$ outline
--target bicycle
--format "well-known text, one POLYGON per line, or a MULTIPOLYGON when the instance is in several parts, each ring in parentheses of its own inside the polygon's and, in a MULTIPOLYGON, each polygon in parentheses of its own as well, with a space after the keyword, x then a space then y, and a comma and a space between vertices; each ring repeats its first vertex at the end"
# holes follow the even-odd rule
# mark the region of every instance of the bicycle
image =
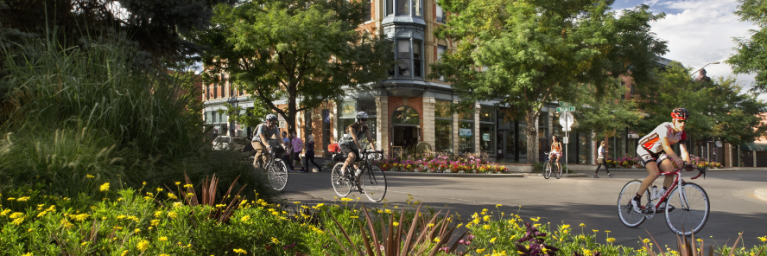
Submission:
POLYGON ((380 160, 383 156, 383 151, 366 151, 360 152, 360 167, 361 173, 356 176, 354 170, 348 166, 346 171, 346 175, 342 175, 343 161, 347 160, 345 155, 337 160, 342 160, 333 167, 331 174, 331 182, 335 191, 339 196, 344 197, 350 194, 353 186, 356 186, 359 192, 365 194, 369 200, 376 202, 380 202, 385 196, 387 189, 387 184, 384 172, 378 167, 372 164, 372 160, 380 160), (376 159, 371 155, 377 155, 376 159))
MULTIPOLYGON (((684 167, 671 172, 660 172, 660 176, 672 175, 676 176, 674 182, 668 190, 659 198, 654 198, 648 187, 646 193, 648 200, 641 213, 639 213, 633 210, 632 199, 636 194, 642 182, 641 180, 634 180, 627 183, 620 192, 618 199, 618 214, 621 221, 627 227, 636 227, 642 224, 645 220, 653 218, 658 211, 664 211, 667 226, 674 232, 680 235, 689 236, 701 230, 706 223, 710 212, 709 200, 706 192, 702 187, 694 183, 688 183, 682 179, 681 169, 685 169, 690 172, 697 167, 691 165, 685 165, 684 167), (660 209, 660 205, 665 201, 666 205, 665 209, 660 209), (675 192, 678 196, 672 196, 675 192)), ((707 167, 697 168, 700 174, 690 179, 696 179, 702 175, 705 178, 707 167)))
POLYGON ((553 168, 554 170, 556 179, 560 179, 562 176, 562 168, 557 168, 557 166, 552 164, 550 160, 550 156, 549 152, 544 152, 545 156, 546 154, 546 159, 543 165, 543 175, 545 179, 549 179, 551 175, 552 171, 553 168))
POLYGON ((268 161, 264 164, 259 162, 258 165, 254 164, 255 168, 263 170, 268 170, 267 172, 269 181, 272 188, 278 191, 282 191, 286 187, 288 180, 288 174, 287 167, 280 157, 284 154, 284 150, 281 148, 276 148, 271 152, 263 152, 259 155, 264 155, 268 156, 268 161))

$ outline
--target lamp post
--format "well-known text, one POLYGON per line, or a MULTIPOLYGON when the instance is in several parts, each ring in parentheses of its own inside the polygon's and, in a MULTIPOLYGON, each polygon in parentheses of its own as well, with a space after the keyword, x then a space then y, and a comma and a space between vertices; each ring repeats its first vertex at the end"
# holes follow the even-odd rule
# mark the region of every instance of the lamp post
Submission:
POLYGON ((707 66, 711 64, 720 64, 720 62, 718 61, 714 61, 716 62, 711 62, 705 65, 697 70, 696 70, 689 75, 693 75, 697 73, 701 70, 707 66))
MULTIPOLYGON (((236 111, 238 103, 237 97, 232 92, 234 91, 230 90, 230 97, 227 101, 229 104, 233 106, 236 111)), ((235 122, 231 117, 231 113, 229 113, 229 126, 230 137, 235 137, 235 122)))

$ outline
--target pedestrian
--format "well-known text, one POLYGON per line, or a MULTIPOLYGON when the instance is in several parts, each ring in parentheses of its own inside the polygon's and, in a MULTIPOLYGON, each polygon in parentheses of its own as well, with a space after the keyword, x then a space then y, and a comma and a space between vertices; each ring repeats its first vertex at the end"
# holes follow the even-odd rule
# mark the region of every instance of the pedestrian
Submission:
POLYGON ((311 163, 315 165, 318 169, 320 172, 322 168, 314 161, 315 156, 314 147, 315 147, 314 136, 312 135, 308 135, 308 140, 305 145, 306 148, 304 160, 305 170, 308 171, 310 170, 309 162, 311 161, 311 163))
POLYGON ((614 175, 609 171, 608 167, 605 162, 606 149, 605 148, 606 142, 602 141, 599 148, 598 149, 598 160, 597 158, 598 167, 594 175, 594 178, 599 178, 597 174, 602 166, 603 164, 610 178, 614 175))
POLYGON ((291 139, 288 135, 286 131, 283 131, 282 134, 283 142, 287 148, 286 149, 286 154, 282 157, 283 161, 287 164, 289 169, 288 168, 289 173, 294 171, 294 167, 292 161, 291 162, 292 156, 292 146, 291 139))
POLYGON ((301 166, 301 170, 298 172, 304 172, 306 171, 300 160, 300 153, 302 152, 304 144, 302 140, 299 138, 295 132, 291 132, 291 142, 293 151, 290 153, 292 153, 293 161, 298 161, 298 165, 301 166))

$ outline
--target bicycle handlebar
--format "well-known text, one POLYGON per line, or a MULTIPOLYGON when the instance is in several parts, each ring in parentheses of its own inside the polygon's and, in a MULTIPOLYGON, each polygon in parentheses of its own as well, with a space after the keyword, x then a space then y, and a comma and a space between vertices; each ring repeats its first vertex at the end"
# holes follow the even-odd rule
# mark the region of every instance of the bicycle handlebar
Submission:
POLYGON ((707 168, 708 167, 697 167, 694 165, 685 165, 683 169, 687 170, 688 171, 692 171, 696 169, 700 172, 699 173, 698 175, 691 178, 692 179, 696 179, 700 177, 702 175, 704 179, 705 179, 707 168))

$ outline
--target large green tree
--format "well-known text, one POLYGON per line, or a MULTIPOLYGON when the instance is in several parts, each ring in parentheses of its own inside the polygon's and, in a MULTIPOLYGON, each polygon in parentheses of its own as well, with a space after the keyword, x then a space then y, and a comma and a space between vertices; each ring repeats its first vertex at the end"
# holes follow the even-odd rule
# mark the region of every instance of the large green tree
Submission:
POLYGON ((745 74, 756 73, 754 87, 750 90, 753 92, 767 92, 767 2, 759 0, 738 0, 740 5, 735 13, 741 17, 741 21, 746 21, 755 23, 760 28, 757 30, 750 30, 751 37, 735 38, 734 40, 737 45, 737 52, 726 61, 733 66, 733 72, 737 74, 745 74))
POLYGON ((600 98, 594 94, 595 89, 588 86, 582 86, 576 89, 577 96, 573 104, 579 107, 574 114, 578 124, 577 130, 588 133, 595 132, 595 140, 599 141, 614 135, 615 131, 624 129, 631 126, 636 125, 643 116, 634 99, 623 99, 629 88, 621 87, 611 90, 607 90, 600 98))
POLYGON ((661 123, 671 121, 670 113, 675 108, 684 107, 691 113, 686 129, 689 137, 700 139, 712 137, 737 145, 746 142, 753 142, 757 137, 766 135, 767 127, 761 123, 761 118, 757 116, 767 105, 759 100, 756 94, 744 92, 742 88, 732 76, 727 78, 717 77, 710 82, 702 81, 694 81, 690 76, 691 69, 684 67, 680 62, 673 62, 659 73, 660 84, 652 89, 644 88, 638 91, 644 97, 639 106, 648 116, 640 120, 637 126, 638 131, 649 132, 661 123))
POLYGON ((285 118, 290 131, 296 131, 295 120, 298 112, 319 106, 323 101, 340 99, 344 92, 343 87, 364 84, 374 84, 386 78, 386 70, 394 65, 390 44, 381 37, 358 28, 366 14, 364 1, 330 0, 260 0, 241 3, 235 6, 221 5, 215 6, 214 27, 195 35, 196 40, 210 48, 203 56, 207 74, 227 73, 231 75, 231 82, 243 88, 254 97, 285 118), (286 109, 280 108, 277 103, 288 104, 286 109))
MULTIPOLYGON (((656 15, 648 12, 648 6, 643 5, 631 10, 625 10, 620 16, 610 10, 611 0, 581 0, 565 1, 531 0, 506 1, 500 0, 440 0, 439 4, 446 10, 457 15, 450 15, 446 26, 439 27, 436 32, 437 37, 453 39, 457 44, 456 50, 448 53, 432 67, 447 79, 461 95, 463 101, 470 102, 486 99, 501 99, 502 103, 512 105, 525 112, 525 121, 529 124, 535 124, 545 103, 554 100, 571 100, 575 95, 574 90, 580 86, 589 85, 594 89, 594 94, 599 95, 618 86, 610 81, 622 75, 630 76, 640 84, 652 82, 655 57, 667 51, 666 45, 651 34, 649 23, 662 18, 664 14, 656 15)), ((534 156, 538 154, 536 125, 527 125, 527 156, 534 156)), ((528 157, 528 163, 538 162, 536 157, 528 157)))

